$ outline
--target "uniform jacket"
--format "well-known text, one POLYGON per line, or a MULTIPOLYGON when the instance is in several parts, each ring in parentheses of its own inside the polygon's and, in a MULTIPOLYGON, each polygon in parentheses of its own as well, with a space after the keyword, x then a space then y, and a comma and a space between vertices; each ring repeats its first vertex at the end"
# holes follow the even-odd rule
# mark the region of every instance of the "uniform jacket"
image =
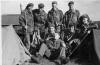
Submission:
POLYGON ((38 10, 40 9, 36 9, 32 11, 34 16, 34 18, 35 28, 36 26, 39 27, 45 26, 45 24, 47 21, 47 15, 45 11, 44 10, 42 11, 38 10))
POLYGON ((93 23, 89 23, 88 25, 84 24, 83 24, 77 27, 80 29, 81 38, 83 38, 87 33, 88 35, 88 31, 92 31, 94 29, 98 28, 97 24, 93 23))
POLYGON ((77 10, 73 11, 73 12, 70 10, 66 12, 65 13, 63 20, 63 23, 65 28, 69 28, 70 23, 72 25, 73 25, 77 26, 79 17, 80 16, 80 12, 77 10))
POLYGON ((64 32, 64 40, 65 42, 69 42, 74 39, 78 39, 76 38, 80 39, 80 31, 79 30, 75 30, 75 32, 71 32, 70 29, 66 29, 64 32))
POLYGON ((32 12, 31 12, 26 9, 22 11, 20 16, 19 17, 19 24, 24 27, 27 25, 27 32, 31 32, 30 33, 34 30, 34 21, 33 17, 32 12))
POLYGON ((63 12, 61 10, 57 9, 57 11, 54 11, 52 8, 48 13, 48 20, 49 24, 60 25, 62 24, 63 16, 63 12))
POLYGON ((54 34, 49 33, 46 35, 46 39, 48 38, 52 38, 48 40, 47 39, 46 42, 47 46, 51 49, 58 49, 63 45, 61 44, 65 42, 60 39, 57 39, 57 40, 53 37, 55 37, 54 34))

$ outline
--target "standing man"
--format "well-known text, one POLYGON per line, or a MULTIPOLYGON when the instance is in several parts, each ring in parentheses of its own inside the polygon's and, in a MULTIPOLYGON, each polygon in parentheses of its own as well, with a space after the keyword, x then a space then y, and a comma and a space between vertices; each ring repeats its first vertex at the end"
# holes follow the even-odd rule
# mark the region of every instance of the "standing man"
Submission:
POLYGON ((64 19, 63 23, 65 28, 69 28, 70 25, 74 25, 75 29, 78 23, 79 15, 80 17, 80 12, 74 8, 74 3, 75 2, 71 1, 68 3, 69 9, 66 13, 65 12, 64 19))
POLYGON ((40 36, 43 40, 44 37, 45 31, 45 25, 47 21, 47 15, 45 11, 44 10, 44 5, 45 4, 42 3, 38 4, 38 9, 33 10, 34 19, 35 29, 36 30, 37 30, 40 35, 40 36))
POLYGON ((63 12, 57 8, 57 3, 58 2, 54 1, 52 3, 52 8, 48 13, 48 21, 50 26, 51 24, 55 25, 56 31, 59 32, 60 32, 60 27, 62 24, 63 16, 63 12))
MULTIPOLYGON (((30 42, 31 44, 30 40, 30 36, 33 35, 34 25, 34 21, 32 13, 32 9, 34 5, 32 4, 34 3, 30 3, 26 6, 25 10, 22 11, 20 16, 19 17, 19 23, 22 27, 23 31, 24 29, 26 33, 25 37, 26 35, 25 39, 26 37, 27 43, 26 45, 27 49, 30 49, 30 42)), ((24 40, 24 42, 25 42, 25 41, 24 40)))

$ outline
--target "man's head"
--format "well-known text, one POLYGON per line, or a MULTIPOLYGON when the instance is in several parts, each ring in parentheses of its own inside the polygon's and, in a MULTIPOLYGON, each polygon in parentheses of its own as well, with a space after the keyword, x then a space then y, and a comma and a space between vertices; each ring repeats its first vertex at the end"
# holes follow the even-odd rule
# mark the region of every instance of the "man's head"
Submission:
POLYGON ((44 10, 44 5, 45 4, 41 3, 39 5, 38 3, 38 7, 40 10, 44 10))
POLYGON ((55 33, 55 26, 54 25, 50 25, 49 28, 50 33, 55 33))
POLYGON ((68 3, 69 9, 73 10, 74 8, 74 3, 75 2, 71 1, 68 3))
POLYGON ((60 38, 60 35, 57 33, 55 33, 55 38, 56 40, 60 38))
POLYGON ((28 5, 27 3, 26 9, 31 10, 33 9, 34 4, 33 3, 29 3, 28 5))
POLYGON ((88 19, 89 18, 83 18, 83 23, 85 24, 89 24, 88 19))
POLYGON ((52 7, 55 11, 57 8, 57 1, 53 1, 52 3, 52 7))
POLYGON ((87 24, 87 26, 90 22, 90 18, 87 14, 83 14, 80 18, 82 19, 80 20, 84 23, 82 24, 87 24))
POLYGON ((70 25, 69 28, 70 26, 70 31, 73 32, 75 32, 75 28, 74 25, 70 25))

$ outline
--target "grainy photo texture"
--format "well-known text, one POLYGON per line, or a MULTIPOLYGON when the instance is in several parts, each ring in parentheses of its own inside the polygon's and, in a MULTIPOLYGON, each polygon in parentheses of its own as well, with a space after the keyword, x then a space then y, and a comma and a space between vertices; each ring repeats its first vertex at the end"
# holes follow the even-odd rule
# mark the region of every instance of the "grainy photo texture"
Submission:
POLYGON ((1 0, 1 16, 2 40, 2 65, 100 65, 100 1, 98 0, 1 0))

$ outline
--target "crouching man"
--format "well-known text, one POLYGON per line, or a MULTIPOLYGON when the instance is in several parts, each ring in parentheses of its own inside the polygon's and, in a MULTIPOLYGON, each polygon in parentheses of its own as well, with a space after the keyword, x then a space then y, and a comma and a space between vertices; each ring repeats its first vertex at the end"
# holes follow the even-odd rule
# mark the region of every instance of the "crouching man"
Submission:
POLYGON ((47 35, 46 33, 45 41, 46 42, 42 44, 38 53, 36 54, 40 57, 43 57, 45 54, 47 58, 48 56, 48 58, 51 57, 52 53, 53 55, 54 56, 58 55, 57 59, 61 60, 62 59, 66 59, 65 51, 66 47, 65 43, 63 43, 65 42, 61 40, 59 34, 55 32, 55 27, 52 25, 49 26, 49 31, 47 35))

